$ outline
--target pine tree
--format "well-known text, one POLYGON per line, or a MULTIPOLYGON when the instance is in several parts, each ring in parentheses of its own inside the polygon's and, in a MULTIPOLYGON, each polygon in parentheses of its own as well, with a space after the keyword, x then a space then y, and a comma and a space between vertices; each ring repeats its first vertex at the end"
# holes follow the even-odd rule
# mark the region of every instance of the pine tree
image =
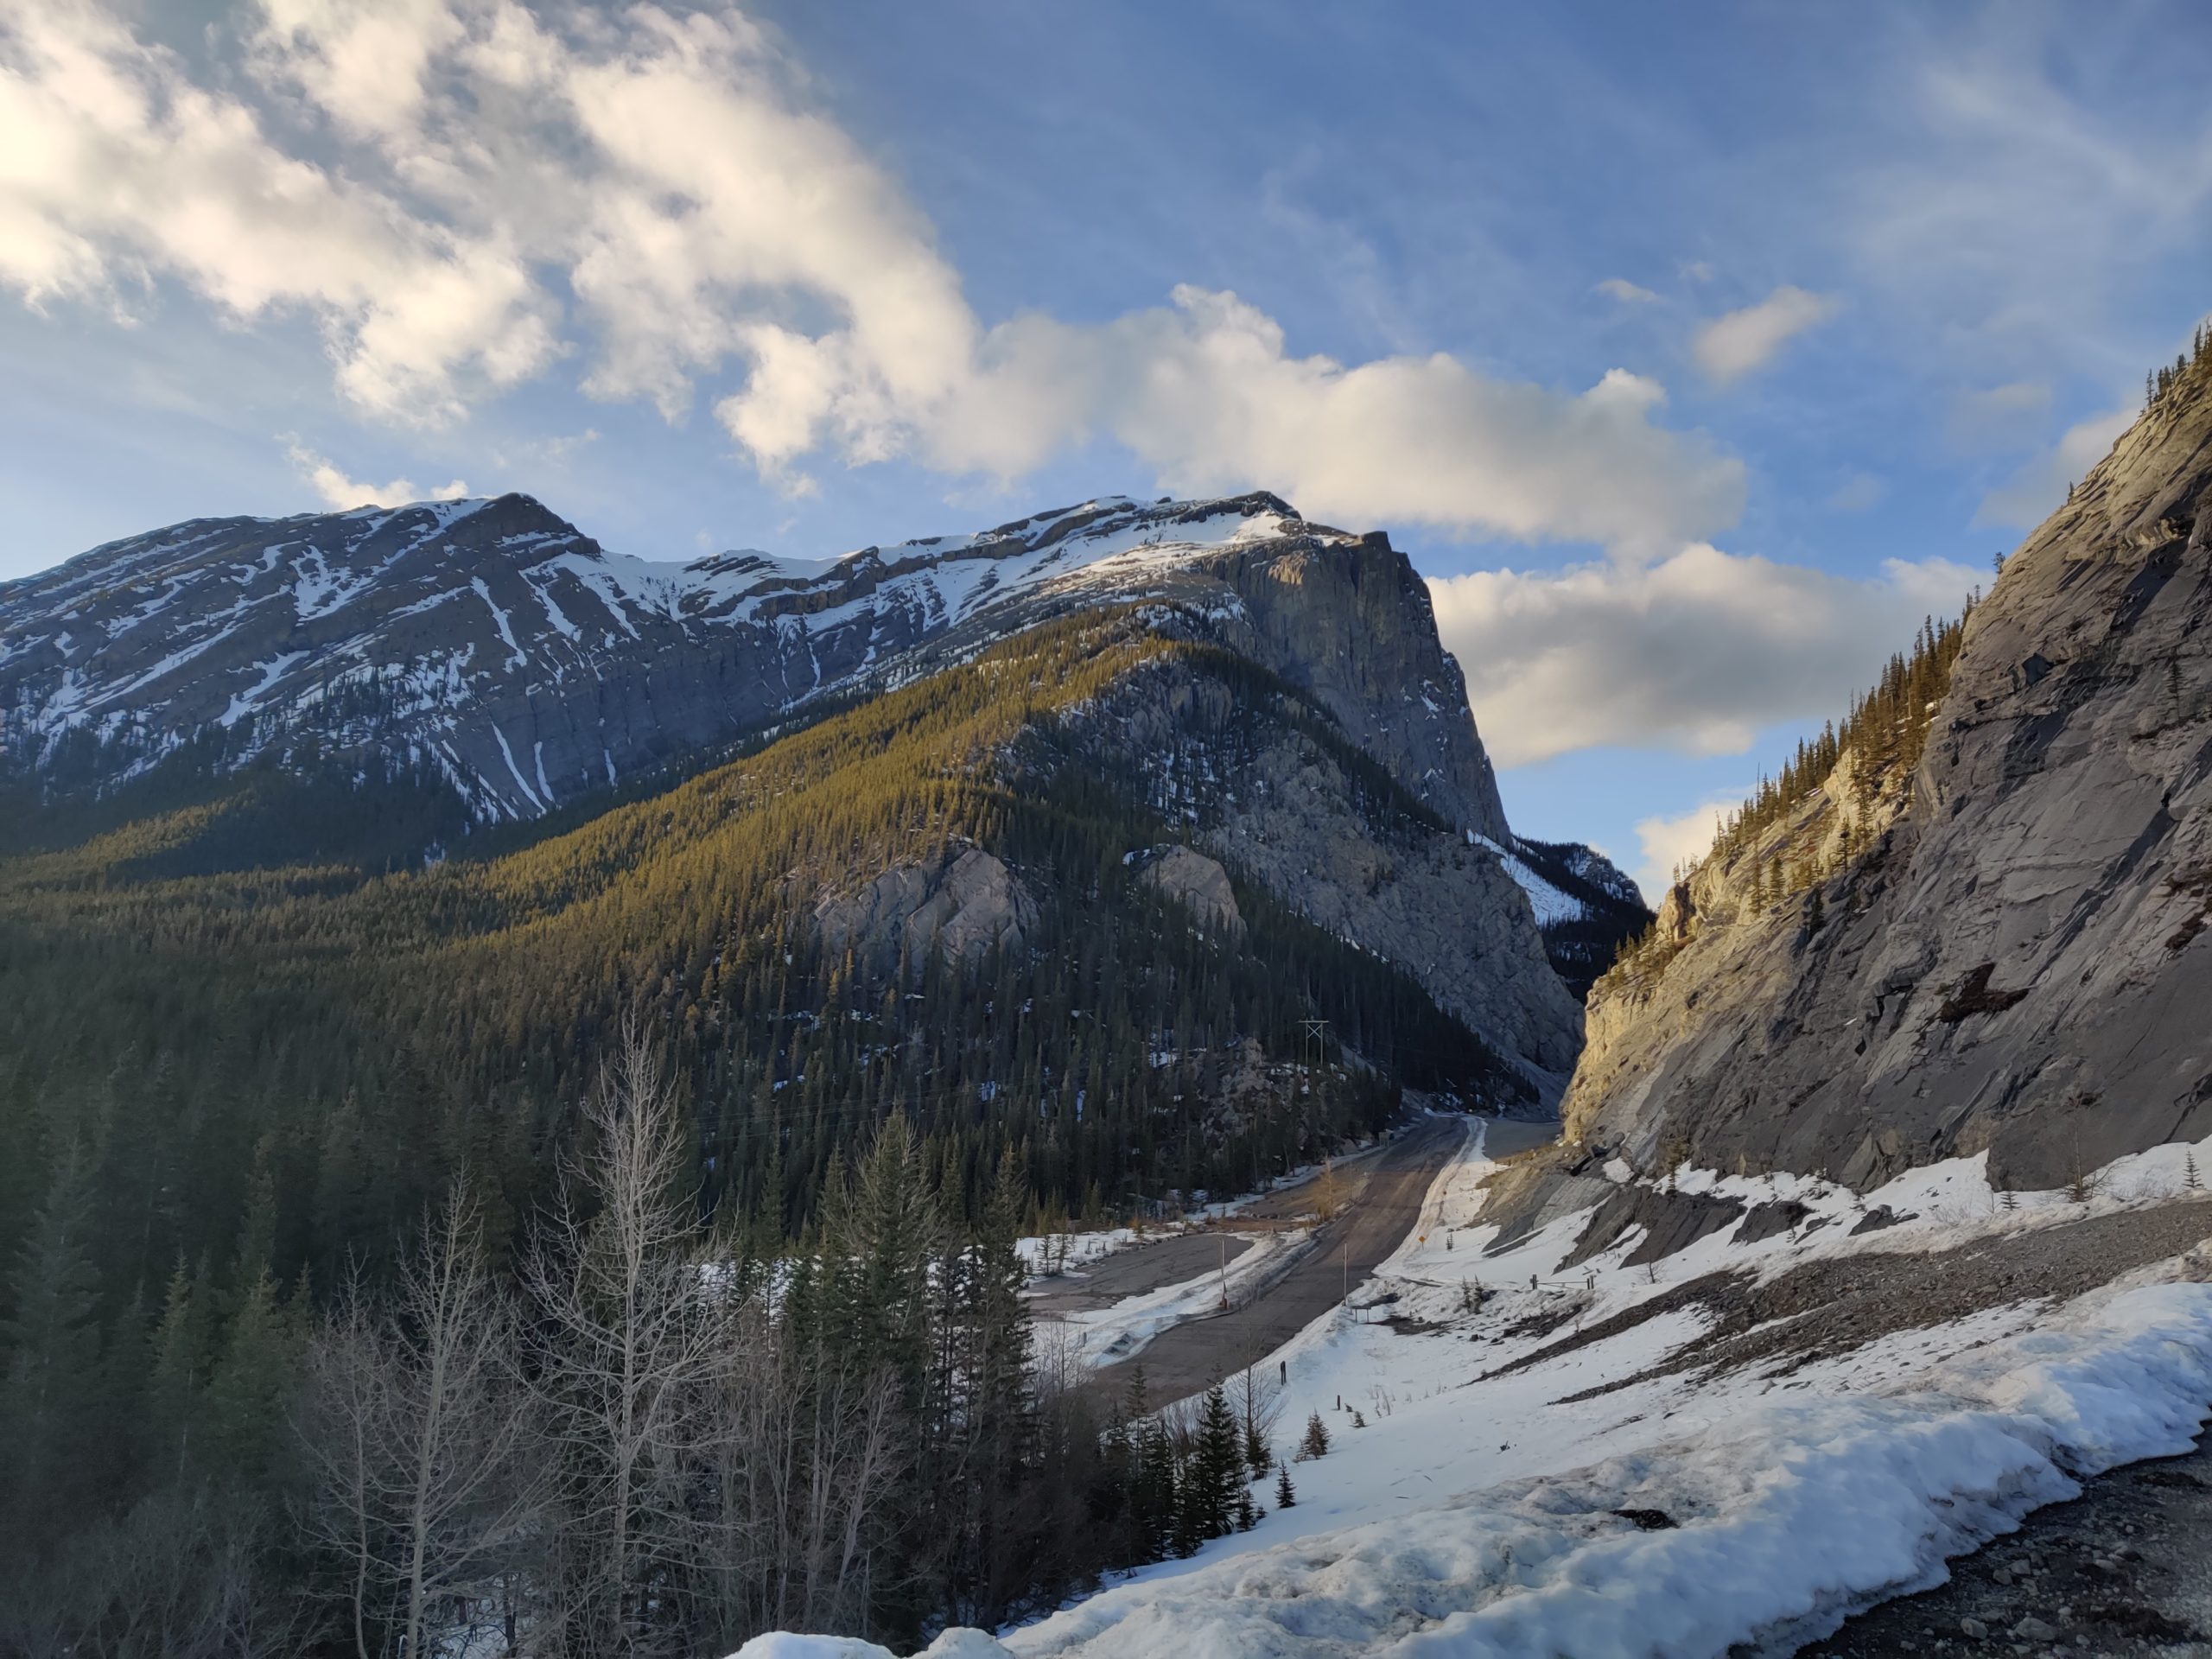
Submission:
POLYGON ((192 1437, 208 1358, 209 1339, 206 1317, 207 1294, 201 1279, 188 1274, 181 1262, 173 1271, 166 1287, 162 1311, 155 1331, 147 1390, 146 1441, 157 1478, 181 1479, 194 1452, 192 1437))
POLYGON ((1277 1508, 1286 1510, 1294 1506, 1297 1501, 1287 1464, 1279 1465, 1275 1492, 1277 1508))
POLYGON ((1224 1535, 1235 1527, 1237 1496, 1245 1490, 1243 1456, 1236 1422, 1224 1390, 1217 1383, 1204 1395, 1194 1444, 1180 1483, 1178 1546, 1185 1554, 1205 1540, 1224 1535))
POLYGON ((289 1402, 296 1382, 300 1335, 293 1312, 286 1306, 265 1268, 253 1280, 229 1322, 203 1398, 209 1469, 251 1485, 264 1485, 276 1474, 285 1458, 289 1402))
POLYGON ((1301 1459, 1314 1459, 1326 1455, 1330 1448, 1330 1435, 1318 1411, 1309 1414, 1309 1420, 1300 1443, 1299 1456, 1301 1459))
POLYGON ((10 1513, 26 1522, 41 1512, 64 1510, 84 1461, 99 1366, 98 1277, 90 1252, 92 1201, 88 1163, 73 1142, 60 1157, 8 1281, 13 1311, 3 1329, 9 1356, 0 1408, 0 1455, 10 1476, 10 1513))

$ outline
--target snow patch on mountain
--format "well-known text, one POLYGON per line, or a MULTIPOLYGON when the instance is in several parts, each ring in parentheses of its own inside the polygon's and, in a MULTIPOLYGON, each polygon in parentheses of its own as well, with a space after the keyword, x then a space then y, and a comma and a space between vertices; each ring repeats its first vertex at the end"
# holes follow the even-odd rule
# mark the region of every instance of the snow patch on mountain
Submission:
POLYGON ((1586 912, 1582 902, 1545 880, 1517 854, 1489 837, 1470 831, 1467 837, 1470 844, 1481 845, 1491 852, 1528 898, 1539 928, 1581 920, 1586 912))

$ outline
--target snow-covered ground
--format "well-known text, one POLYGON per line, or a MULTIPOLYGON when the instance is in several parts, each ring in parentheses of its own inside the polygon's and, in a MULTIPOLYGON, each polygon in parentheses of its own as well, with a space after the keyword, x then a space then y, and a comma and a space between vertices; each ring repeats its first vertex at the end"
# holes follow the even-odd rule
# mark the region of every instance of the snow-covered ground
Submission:
POLYGON ((1203 1317, 1242 1301, 1255 1285, 1274 1274, 1310 1236, 1304 1229, 1243 1236, 1249 1247, 1223 1266, 1182 1282, 1119 1300, 1101 1309, 1068 1311, 1039 1325, 1039 1344, 1052 1347, 1067 1365, 1087 1370, 1133 1357, 1159 1332, 1194 1318, 1203 1317))
POLYGON ((1116 1253, 1185 1230, 1179 1223, 1169 1223, 1140 1230, 1127 1227, 1027 1236, 1015 1240, 1015 1249, 1033 1278, 1084 1268, 1116 1253))
MULTIPOLYGON (((2212 1174, 2212 1144, 2160 1148, 2101 1171, 2090 1192, 1999 1195, 1976 1158, 1918 1170, 1862 1200, 1819 1181, 1681 1173, 1683 1190, 1802 1202, 1812 1216, 1791 1233, 1738 1247, 1726 1230, 1650 1267, 1625 1268, 1639 1231, 1581 1268, 1560 1269, 1586 1217, 1571 1217, 1497 1256, 1485 1256, 1478 1183, 1489 1170, 1478 1141, 1434 1183, 1422 1221, 1351 1308, 1318 1320, 1281 1351, 1289 1377, 1277 1443, 1286 1450, 1314 1410, 1334 1437, 1327 1457, 1292 1465, 1299 1502, 1187 1560, 1157 1565, 1037 1624, 996 1637, 951 1631, 930 1650, 939 1659, 1126 1659, 1171 1651, 1184 1659, 1397 1655, 1719 1656, 1735 1643, 1785 1653, 1869 1601, 1939 1580, 1944 1558, 2005 1529, 2026 1510, 2072 1494, 2076 1476, 2186 1448, 2212 1404, 2212 1285, 2179 1281, 2171 1262, 2149 1266, 2061 1306, 2015 1301, 1930 1328, 1900 1330, 1836 1357, 1712 1376, 1655 1376, 1569 1405, 1564 1397, 1636 1376, 1706 1328, 1701 1313, 1677 1310, 1503 1376, 1495 1373, 1576 1327, 1511 1335, 1512 1325, 1547 1312, 1589 1324, 1724 1267, 1769 1278, 1821 1256, 1929 1250, 2190 1195, 2193 1166, 2212 1174), (1884 1205, 1914 1219, 1853 1237, 1857 1217, 1884 1205)), ((779 1637, 749 1645, 747 1659, 875 1656, 872 1646, 779 1637)))

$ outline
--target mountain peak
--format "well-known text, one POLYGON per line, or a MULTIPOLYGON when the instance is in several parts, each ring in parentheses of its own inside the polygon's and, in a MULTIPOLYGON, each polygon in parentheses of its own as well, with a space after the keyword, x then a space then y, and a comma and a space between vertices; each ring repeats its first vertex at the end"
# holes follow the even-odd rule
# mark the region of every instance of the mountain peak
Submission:
POLYGON ((518 493, 289 517, 203 518, 105 545, 41 575, 0 588, 0 762, 99 785, 153 766, 185 744, 213 740, 229 765, 264 753, 377 753, 387 766, 441 773, 480 818, 530 817, 635 771, 785 721, 806 704, 912 678, 1071 609, 1154 602, 1316 693, 1408 785, 1456 823, 1497 839, 1507 833, 1456 666, 1440 647, 1422 583, 1386 540, 1311 524, 1279 496, 1260 492, 1192 500, 1098 497, 969 532, 869 545, 830 559, 791 558, 744 548, 682 563, 612 552, 532 497, 518 493))

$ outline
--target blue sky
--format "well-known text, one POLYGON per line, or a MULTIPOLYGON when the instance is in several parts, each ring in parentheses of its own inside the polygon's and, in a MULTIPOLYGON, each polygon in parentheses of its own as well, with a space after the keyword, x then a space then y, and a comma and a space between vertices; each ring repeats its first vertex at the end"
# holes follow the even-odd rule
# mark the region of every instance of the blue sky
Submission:
POLYGON ((2212 301, 2212 20, 2198 7, 1408 6, 882 4, 525 10, 511 0, 263 0, 232 6, 15 0, 0 13, 0 430, 1 577, 39 568, 108 537, 196 514, 285 512, 450 487, 530 490, 614 548, 662 558, 742 545, 804 556, 982 524, 1088 495, 1274 487, 1319 518, 1389 531, 1427 575, 1522 832, 1592 839, 1647 876, 1695 845, 1698 822, 1867 678, 1928 609, 1947 609, 2101 451, 2212 301))

